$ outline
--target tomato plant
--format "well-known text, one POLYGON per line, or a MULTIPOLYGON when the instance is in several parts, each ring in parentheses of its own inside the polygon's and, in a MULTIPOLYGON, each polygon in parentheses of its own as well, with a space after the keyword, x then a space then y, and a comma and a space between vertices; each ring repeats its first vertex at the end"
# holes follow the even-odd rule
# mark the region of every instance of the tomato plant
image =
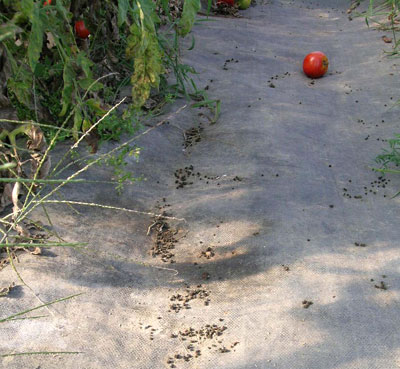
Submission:
POLYGON ((305 58, 303 62, 303 70, 306 75, 311 78, 317 78, 321 77, 326 73, 328 69, 329 63, 327 56, 323 53, 319 51, 317 51, 308 54, 305 58))
POLYGON ((180 39, 190 32, 200 7, 200 0, 185 0, 180 13, 173 18, 163 0, 116 0, 101 2, 97 0, 26 0, 20 1, 0 0, 0 68, 5 70, 6 92, 0 91, 0 103, 4 100, 18 111, 20 119, 38 119, 46 123, 65 124, 71 128, 74 138, 78 140, 79 134, 101 117, 117 100, 120 88, 131 85, 131 96, 129 109, 125 109, 123 119, 128 119, 129 114, 140 116, 142 107, 152 94, 162 99, 164 94, 171 93, 189 96, 186 90, 188 82, 193 82, 187 75, 194 70, 180 62, 180 39), (167 73, 175 73, 177 84, 171 84, 167 73), (91 44, 79 42, 86 39, 91 35, 91 44), (175 34, 174 42, 169 39, 171 29, 175 34), (96 33, 87 28, 88 24, 96 28, 96 33))
POLYGON ((83 20, 79 20, 75 22, 75 32, 79 38, 86 39, 90 35, 90 31, 87 29, 83 20))
MULTIPOLYGON (((161 110, 167 101, 167 96, 184 96, 189 98, 199 91, 190 75, 195 73, 194 69, 182 62, 180 40, 190 32, 200 7, 200 0, 185 0, 180 3, 179 12, 172 11, 165 0, 13 0, 0 0, 0 101, 1 108, 6 107, 17 113, 20 120, 34 120, 44 124, 43 132, 52 143, 71 137, 77 141, 84 131, 86 140, 94 152, 104 140, 118 140, 123 133, 132 133, 139 128, 141 118, 153 114, 147 109, 161 110), (130 86, 131 94, 127 98, 123 110, 106 113, 120 100, 122 88, 130 86), (150 109, 145 104, 151 96, 155 104, 150 109), (91 42, 81 42, 90 35, 91 42)), ((9 134, 4 130, 0 132, 0 145, 6 147, 3 143, 12 141, 15 136, 25 133, 18 128, 9 134)), ((120 161, 115 161, 116 170, 115 174, 119 181, 130 180, 120 161)), ((0 147, 0 153, 14 162, 15 155, 6 155, 0 147)), ((123 150, 123 156, 129 154, 123 150)))

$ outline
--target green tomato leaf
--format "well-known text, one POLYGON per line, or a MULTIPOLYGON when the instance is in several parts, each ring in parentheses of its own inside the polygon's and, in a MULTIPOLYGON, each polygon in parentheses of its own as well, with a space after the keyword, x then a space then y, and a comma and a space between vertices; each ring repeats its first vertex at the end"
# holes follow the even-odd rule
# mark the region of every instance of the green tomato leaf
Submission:
POLYGON ((48 68, 49 69, 46 65, 39 63, 37 63, 35 68, 34 73, 35 77, 40 78, 48 78, 49 74, 48 68))
POLYGON ((102 83, 98 82, 94 83, 96 81, 92 78, 85 78, 78 80, 78 84, 82 89, 86 91, 89 90, 94 92, 99 91, 104 87, 102 83))
POLYGON ((2 42, 8 39, 14 38, 14 36, 16 33, 21 31, 21 29, 13 23, 9 23, 11 22, 7 23, 6 23, 0 26, 0 42, 2 42))
POLYGON ((81 67, 86 76, 86 77, 91 78, 92 76, 92 74, 91 67, 95 64, 87 57, 85 52, 81 51, 77 56, 76 61, 77 65, 81 67))
POLYGON ((126 54, 126 55, 128 59, 132 59, 135 57, 139 50, 141 43, 142 36, 141 34, 141 30, 137 24, 133 23, 130 27, 130 33, 127 39, 126 54))
POLYGON ((84 132, 88 131, 91 127, 92 126, 89 120, 88 119, 84 119, 83 122, 82 128, 83 132, 84 132))
POLYGON ((118 0, 118 26, 120 27, 124 24, 126 23, 128 11, 130 9, 129 0, 118 0))
POLYGON ((79 135, 78 133, 82 125, 82 116, 81 112, 79 108, 78 107, 75 111, 74 116, 73 135, 73 138, 77 141, 79 137, 79 135))
POLYGON ((200 0, 185 0, 182 13, 181 19, 179 20, 178 27, 178 34, 183 37, 187 35, 189 33, 193 26, 197 12, 199 11, 201 6, 200 4, 200 0))
POLYGON ((190 47, 189 46, 188 50, 193 50, 195 46, 195 38, 192 34, 192 43, 190 47))
POLYGON ((16 80, 10 78, 7 82, 7 85, 8 89, 12 91, 19 102, 23 105, 29 108, 33 107, 32 106, 32 98, 31 91, 32 85, 28 80, 20 81, 14 81, 16 80))
POLYGON ((107 112, 107 111, 101 108, 100 103, 100 102, 92 98, 85 101, 86 105, 96 114, 102 116, 107 112))
POLYGON ((32 0, 21 0, 21 10, 24 15, 28 18, 31 19, 34 11, 34 1, 32 0))
POLYGON ((14 1, 10 0, 2 0, 3 4, 8 8, 12 8, 16 9, 18 7, 14 6, 16 5, 14 1))
POLYGON ((35 6, 31 15, 31 25, 32 23, 31 31, 29 35, 28 52, 28 58, 30 67, 32 71, 34 71, 42 50, 43 42, 43 35, 44 29, 42 22, 40 18, 40 10, 38 6, 35 6))
POLYGON ((126 52, 128 58, 134 58, 134 72, 131 78, 133 105, 134 108, 140 108, 150 96, 151 88, 159 88, 160 76, 164 72, 163 61, 163 51, 160 45, 155 25, 157 19, 150 16, 152 8, 148 4, 142 7, 142 2, 137 2, 140 16, 140 20, 139 24, 133 23, 130 29, 131 34, 128 38, 128 43, 126 52))
MULTIPOLYGON (((70 13, 66 7, 67 5, 62 4, 65 3, 70 3, 70 1, 66 2, 66 1, 57 0, 55 4, 55 6, 58 12, 64 20, 69 24, 73 16, 71 12, 70 13)), ((53 1, 52 6, 54 2, 55 1, 53 1)))
POLYGON ((62 93, 62 109, 59 115, 61 117, 65 115, 68 109, 68 108, 72 101, 72 94, 74 90, 74 80, 76 76, 71 63, 71 59, 68 58, 65 62, 64 66, 63 75, 63 79, 64 85, 62 93))

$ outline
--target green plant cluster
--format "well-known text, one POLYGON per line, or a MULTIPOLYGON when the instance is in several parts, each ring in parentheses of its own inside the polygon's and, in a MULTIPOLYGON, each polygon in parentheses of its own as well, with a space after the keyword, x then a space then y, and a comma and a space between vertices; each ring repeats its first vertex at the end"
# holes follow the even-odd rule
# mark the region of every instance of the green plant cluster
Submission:
POLYGON ((177 81, 175 93, 185 91, 184 83, 188 72, 194 71, 179 61, 179 38, 189 33, 201 4, 198 0, 185 0, 180 19, 168 18, 161 33, 161 22, 155 7, 160 7, 169 15, 168 0, 24 0, 18 1, 0 0, 0 47, 8 66, 6 97, 19 113, 19 119, 35 119, 61 126, 67 122, 75 140, 105 114, 115 102, 121 88, 130 83, 132 87, 132 98, 129 111, 122 117, 115 112, 98 128, 102 139, 119 138, 120 133, 129 129, 132 119, 146 102, 153 90, 170 95, 172 89, 166 82, 165 72, 174 71, 177 81), (75 22, 83 20, 90 33, 89 38, 81 39, 74 28, 75 22))
MULTIPOLYGON (((400 28, 400 0, 385 0, 379 1, 373 0, 369 0, 369 4, 367 10, 362 13, 357 13, 356 15, 365 17, 365 20, 368 26, 373 26, 379 29, 389 31, 391 32, 392 36, 391 50, 386 51, 386 54, 390 57, 400 57, 400 40, 399 36, 400 28)), ((395 134, 393 139, 388 140, 389 148, 384 150, 376 159, 377 163, 382 165, 383 169, 378 170, 382 172, 387 172, 400 174, 400 170, 396 169, 400 166, 400 134, 395 134)), ((355 5, 360 5, 360 1, 357 1, 355 5)), ((398 106, 400 100, 396 102, 398 106)))

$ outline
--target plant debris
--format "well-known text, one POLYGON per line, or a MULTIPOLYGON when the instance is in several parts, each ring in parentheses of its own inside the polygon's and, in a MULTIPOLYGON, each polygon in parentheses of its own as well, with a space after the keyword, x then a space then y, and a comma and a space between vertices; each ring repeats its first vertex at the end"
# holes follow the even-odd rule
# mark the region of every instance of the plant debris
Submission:
POLYGON ((175 263, 175 260, 173 259, 174 255, 171 250, 173 250, 178 240, 175 236, 177 235, 178 231, 171 228, 167 222, 162 218, 158 218, 149 228, 149 232, 154 228, 155 232, 154 244, 150 251, 150 252, 153 257, 160 256, 162 261, 166 263, 166 262, 175 263))
POLYGON ((351 5, 347 11, 347 14, 350 14, 360 5, 361 1, 357 0, 358 1, 353 1, 351 5))
MULTIPOLYGON (((191 165, 184 168, 177 169, 174 174, 175 178, 176 178, 175 183, 176 184, 177 184, 176 188, 178 189, 183 188, 188 185, 192 185, 194 183, 189 179, 192 177, 196 176, 196 175, 193 171, 194 169, 193 165, 191 165)), ((199 176, 198 172, 197 176, 199 176)))
POLYGON ((289 77, 292 75, 288 72, 286 72, 281 75, 277 75, 271 76, 269 80, 267 82, 269 85, 269 87, 273 88, 277 87, 272 83, 273 80, 278 81, 276 80, 287 78, 285 77, 289 77))
POLYGON ((390 38, 385 35, 383 37, 382 35, 382 40, 386 43, 392 43, 392 38, 390 38))
POLYGON ((175 313, 179 313, 183 309, 191 309, 190 302, 193 300, 200 300, 204 301, 204 306, 208 306, 211 300, 209 299, 210 291, 204 289, 200 283, 196 288, 192 289, 188 285, 184 294, 180 294, 178 293, 170 297, 170 301, 173 303, 169 305, 170 311, 175 311, 175 313))
POLYGON ((152 341, 154 340, 154 333, 159 331, 159 329, 153 328, 152 325, 144 325, 143 323, 139 323, 140 328, 149 332, 149 340, 152 341))
POLYGON ((200 257, 204 257, 208 259, 210 259, 215 256, 215 254, 214 250, 210 247, 209 247, 205 250, 207 251, 202 251, 200 255, 200 257))
POLYGON ((203 128, 200 122, 199 126, 195 127, 189 129, 184 132, 184 141, 183 145, 185 149, 191 147, 196 143, 200 142, 202 138, 201 135, 202 130, 203 132, 203 128))
POLYGON ((375 288, 383 290, 387 290, 387 286, 382 280, 379 285, 374 285, 375 288))
MULTIPOLYGON (((217 176, 219 175, 210 176, 212 175, 203 175, 199 172, 194 170, 194 165, 190 165, 183 168, 176 169, 174 173, 176 189, 181 189, 189 185, 193 185, 195 180, 203 181, 208 184, 212 181, 218 180, 227 179, 227 175, 217 176)), ((219 181, 216 186, 220 186, 221 184, 219 181)), ((238 181, 237 179, 233 179, 233 181, 238 181)))
POLYGON ((176 367, 176 361, 184 361, 188 362, 201 356, 201 345, 208 341, 212 341, 216 342, 211 344, 208 347, 209 351, 214 348, 218 353, 228 353, 240 343, 237 341, 226 347, 221 338, 222 334, 227 330, 227 326, 219 326, 216 324, 208 324, 197 330, 191 327, 177 333, 172 333, 171 338, 180 340, 181 341, 188 341, 185 344, 186 353, 176 353, 167 359, 167 363, 172 368, 176 367))
MULTIPOLYGON (((28 178, 33 179, 36 175, 36 179, 42 179, 46 177, 50 169, 51 163, 49 154, 41 165, 41 162, 47 149, 47 144, 43 133, 38 126, 27 124, 21 127, 27 138, 25 145, 29 156, 25 152, 19 153, 5 145, 1 145, 0 154, 1 163, 13 165, 12 169, 0 170, 0 177, 7 178, 18 176, 24 178, 28 178), (30 166, 24 165, 25 163, 30 164, 30 166)), ((9 205, 13 203, 13 212, 18 212, 21 205, 18 200, 20 195, 25 195, 25 188, 18 182, 16 183, 2 183, 0 186, 0 213, 9 205)), ((18 128, 10 124, 10 126, 2 126, 1 134, 5 136, 5 140, 10 140, 13 135, 18 128)), ((17 229, 18 224, 16 228, 19 234, 23 234, 23 229, 17 229)), ((34 189, 39 188, 35 184, 34 189)))
POLYGON ((16 228, 17 231, 21 232, 22 236, 17 234, 12 237, 12 242, 10 242, 8 249, 9 255, 6 248, 0 248, 0 270, 10 263, 10 258, 13 260, 18 260, 18 255, 22 253, 29 253, 33 255, 42 255, 42 250, 40 247, 41 244, 45 243, 45 240, 49 239, 50 235, 47 231, 43 226, 40 221, 31 222, 21 221, 16 228), (28 247, 18 247, 12 245, 19 244, 24 243, 32 245, 28 247))
POLYGON ((211 11, 215 14, 229 16, 238 17, 242 17, 239 13, 238 6, 236 5, 233 6, 223 2, 218 2, 211 7, 211 11))
POLYGON ((314 303, 312 301, 304 300, 302 302, 303 308, 307 309, 308 308, 314 303))
MULTIPOLYGON (((168 7, 169 14, 172 20, 174 21, 180 18, 181 18, 182 12, 183 12, 183 8, 184 0, 168 0, 168 1, 164 6, 168 7)), ((156 7, 156 11, 162 22, 163 23, 167 23, 168 17, 168 16, 165 11, 165 10, 162 5, 154 0, 153 1, 157 4, 156 7)))
POLYGON ((223 70, 228 70, 227 66, 229 62, 230 63, 233 62, 237 63, 240 61, 238 60, 234 60, 236 59, 233 58, 225 60, 224 67, 223 65, 223 70))
POLYGON ((14 282, 12 283, 8 286, 6 287, 0 288, 0 297, 2 297, 7 296, 10 292, 15 286, 15 283, 14 282))
MULTIPOLYGON (((387 195, 384 191, 388 188, 390 180, 391 179, 387 179, 383 176, 379 176, 376 180, 370 182, 369 186, 363 186, 363 189, 359 192, 364 191, 364 196, 373 195, 377 195, 379 191, 383 192, 383 197, 387 197, 387 195)), ((343 192, 343 196, 349 199, 353 198, 356 199, 362 199, 363 195, 359 194, 352 194, 351 189, 347 187, 342 188, 343 192)), ((351 183, 351 180, 349 180, 349 183, 351 183)))

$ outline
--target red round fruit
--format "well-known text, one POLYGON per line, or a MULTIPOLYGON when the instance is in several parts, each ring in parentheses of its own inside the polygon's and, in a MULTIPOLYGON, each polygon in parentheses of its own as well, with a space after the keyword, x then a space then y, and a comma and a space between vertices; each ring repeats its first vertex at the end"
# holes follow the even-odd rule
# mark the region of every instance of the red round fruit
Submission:
POLYGON ((45 0, 43 4, 43 6, 51 5, 52 0, 45 0))
POLYGON ((234 0, 220 0, 216 3, 219 4, 225 4, 230 6, 234 6, 234 2, 235 4, 234 0))
POLYGON ((317 78, 321 77, 326 73, 328 69, 329 63, 327 56, 323 53, 319 51, 310 53, 306 56, 303 62, 303 70, 306 75, 311 78, 317 78))
POLYGON ((79 38, 86 39, 90 34, 90 32, 86 27, 83 20, 80 20, 75 22, 75 32, 79 38))

